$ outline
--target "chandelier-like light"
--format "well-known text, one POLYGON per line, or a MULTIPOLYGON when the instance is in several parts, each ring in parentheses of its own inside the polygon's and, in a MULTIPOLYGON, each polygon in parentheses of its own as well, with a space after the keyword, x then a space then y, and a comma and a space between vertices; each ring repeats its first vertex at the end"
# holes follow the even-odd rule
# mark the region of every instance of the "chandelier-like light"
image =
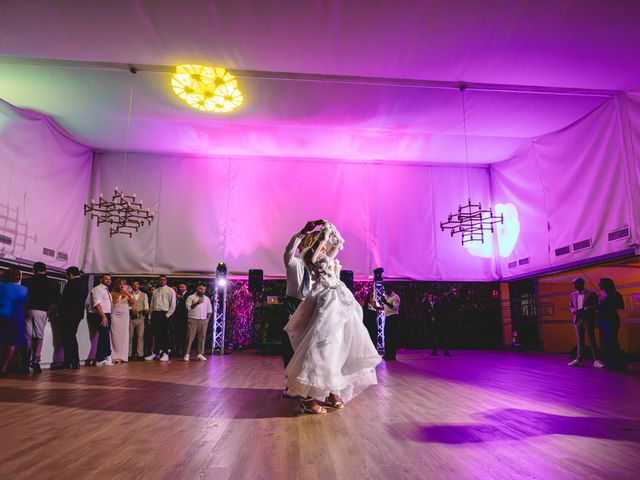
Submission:
POLYGON ((474 204, 468 199, 468 203, 459 206, 457 214, 449 214, 446 222, 440 222, 441 231, 449 230, 452 237, 457 233, 461 233, 462 245, 468 242, 479 241, 484 244, 484 231, 494 231, 493 225, 498 223, 502 224, 504 221, 503 214, 494 215, 491 208, 483 210, 480 203, 474 204))
POLYGON ((101 193, 97 203, 93 198, 90 203, 84 204, 84 215, 90 214, 90 220, 96 219, 97 227, 106 222, 110 227, 110 238, 117 234, 122 234, 127 235, 131 238, 134 233, 146 222, 149 226, 154 218, 154 214, 147 209, 144 209, 142 201, 137 201, 135 192, 132 196, 126 195, 116 185, 114 193, 110 201, 105 199, 101 193))
MULTIPOLYGON (((154 218, 154 214, 147 209, 143 209, 143 201, 136 199, 136 194, 127 195, 116 186, 111 200, 105 199, 102 192, 97 202, 93 199, 88 203, 84 203, 84 216, 90 215, 90 221, 95 219, 98 227, 104 223, 110 226, 109 234, 110 238, 118 234, 128 235, 131 239, 134 232, 138 231, 144 224, 150 225, 154 218)), ((131 126, 132 111, 133 107, 134 79, 137 73, 136 67, 130 65, 129 70, 132 75, 131 80, 124 150, 122 175, 124 180, 126 172, 129 137, 131 126)))
MULTIPOLYGON (((473 204, 470 198, 467 203, 458 206, 457 213, 449 214, 446 221, 440 223, 441 231, 450 230, 451 237, 460 232, 461 236, 462 245, 468 242, 474 242, 478 241, 484 244, 484 231, 494 231, 493 225, 505 223, 502 213, 498 216, 493 214, 492 208, 482 210, 480 202, 473 204)), ((459 87, 462 99, 462 106, 466 162, 467 172, 467 187, 469 198, 470 196, 469 162, 467 138, 466 111, 464 93, 466 85, 462 83, 459 87)))
POLYGON ((171 81, 174 92, 189 105, 201 111, 224 113, 230 112, 242 105, 244 100, 243 95, 239 89, 237 79, 223 67, 196 65, 186 65, 178 65, 171 81))

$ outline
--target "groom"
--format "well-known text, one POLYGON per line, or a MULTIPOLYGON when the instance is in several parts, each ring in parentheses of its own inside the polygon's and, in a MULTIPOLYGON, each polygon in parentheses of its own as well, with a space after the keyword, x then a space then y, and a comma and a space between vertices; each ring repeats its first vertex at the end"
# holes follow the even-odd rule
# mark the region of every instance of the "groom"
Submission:
MULTIPOLYGON (((322 223, 321 219, 316 221, 310 221, 304 226, 302 230, 294 235, 286 246, 284 254, 284 262, 286 273, 286 295, 284 303, 288 318, 291 317, 310 290, 311 284, 310 274, 306 267, 300 254, 302 250, 308 246, 303 243, 304 237, 318 225, 322 223)), ((284 367, 286 368, 292 357, 294 352, 287 332, 282 330, 282 352, 284 367)), ((283 394, 288 397, 286 389, 283 394)))

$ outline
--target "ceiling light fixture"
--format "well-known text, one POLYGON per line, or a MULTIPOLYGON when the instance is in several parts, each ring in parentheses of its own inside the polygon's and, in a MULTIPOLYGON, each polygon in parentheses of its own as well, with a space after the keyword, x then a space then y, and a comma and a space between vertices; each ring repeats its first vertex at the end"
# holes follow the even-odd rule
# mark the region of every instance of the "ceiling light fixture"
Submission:
POLYGON ((174 93, 193 108, 206 112, 227 113, 232 111, 243 104, 244 98, 238 87, 238 81, 229 71, 222 67, 184 64, 176 67, 176 73, 172 75, 171 83, 174 93))
MULTIPOLYGON (((98 227, 103 223, 109 224, 110 228, 109 232, 110 238, 118 234, 128 235, 132 239, 132 234, 145 224, 150 225, 154 218, 153 212, 143 208, 143 201, 137 199, 135 194, 127 195, 116 186, 111 200, 105 199, 102 192, 97 202, 93 199, 88 203, 84 203, 84 215, 90 214, 90 220, 96 219, 96 223, 98 227)), ((137 70, 135 66, 130 66, 129 70, 132 75, 131 80, 124 154, 122 177, 125 178, 127 160, 129 136, 131 124, 134 80, 137 70)))
POLYGON ((462 245, 469 242, 477 242, 484 243, 484 232, 487 231, 493 232, 495 224, 504 222, 503 214, 498 215, 494 215, 492 209, 482 209, 481 202, 472 203, 470 196, 470 183, 466 112, 464 92, 466 88, 466 84, 461 84, 459 88, 462 100, 462 105, 465 151, 467 180, 468 202, 458 206, 457 213, 449 214, 446 222, 440 222, 441 231, 449 230, 452 238, 457 232, 461 234, 462 245))

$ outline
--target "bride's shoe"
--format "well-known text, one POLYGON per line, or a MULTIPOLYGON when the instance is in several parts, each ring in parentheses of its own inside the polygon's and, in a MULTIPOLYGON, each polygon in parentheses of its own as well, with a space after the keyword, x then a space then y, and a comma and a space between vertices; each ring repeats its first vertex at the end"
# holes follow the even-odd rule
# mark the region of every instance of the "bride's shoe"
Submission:
POLYGON ((346 407, 345 406, 344 402, 334 397, 335 399, 336 400, 331 401, 331 396, 329 396, 325 398, 324 404, 332 408, 338 409, 342 409, 346 407))
POLYGON ((323 407, 319 405, 311 399, 312 400, 300 400, 300 413, 307 414, 326 414, 327 410, 323 407), (309 408, 311 406, 312 407, 316 405, 317 409, 309 408))

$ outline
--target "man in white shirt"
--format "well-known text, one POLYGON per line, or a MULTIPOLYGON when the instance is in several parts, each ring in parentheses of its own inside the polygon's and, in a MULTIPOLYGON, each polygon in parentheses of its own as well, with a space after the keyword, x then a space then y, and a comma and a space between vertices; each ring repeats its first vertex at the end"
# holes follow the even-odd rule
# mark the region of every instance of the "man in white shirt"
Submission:
POLYGON ((158 288, 153 293, 150 307, 152 328, 154 333, 156 354, 153 358, 164 362, 169 360, 169 318, 175 310, 176 306, 176 293, 172 288, 167 285, 167 279, 166 275, 160 275, 158 288))
POLYGON ((145 320, 149 310, 149 304, 147 295, 140 290, 140 283, 134 280, 131 285, 132 287, 132 295, 134 299, 134 303, 131 307, 131 311, 129 327, 129 360, 141 360, 144 356, 144 340, 145 320), (132 342, 135 334, 136 338, 136 356, 132 357, 132 342))
POLYGON ((594 363, 594 367, 601 368, 605 365, 597 358, 597 345, 595 337, 595 315, 598 304, 598 299, 596 293, 585 288, 585 282, 583 278, 577 278, 572 282, 576 290, 571 293, 569 305, 571 313, 573 314, 573 321, 576 333, 577 341, 577 351, 576 358, 567 365, 577 367, 583 365, 583 353, 585 345, 585 331, 587 333, 594 363))
POLYGON ((96 356, 96 366, 102 366, 113 365, 111 358, 110 329, 111 321, 110 317, 112 304, 111 296, 109 290, 111 283, 111 276, 108 274, 103 274, 98 285, 93 288, 89 293, 88 320, 98 325, 98 342, 96 356))
POLYGON ((197 286, 196 293, 187 297, 185 306, 187 310, 187 338, 185 346, 185 353, 183 360, 187 363, 190 359, 190 351, 194 339, 197 333, 198 341, 198 352, 197 359, 201 361, 207 361, 204 355, 206 332, 212 313, 212 305, 210 299, 205 295, 206 287, 202 282, 197 286))
MULTIPOLYGON (((285 307, 288 317, 291 317, 310 290, 312 284, 310 273, 304 265, 301 255, 302 250, 309 246, 302 243, 308 233, 312 231, 316 225, 320 225, 322 220, 308 221, 304 228, 293 236, 285 248, 284 257, 284 262, 286 274, 286 296, 284 302, 285 307)), ((283 329, 282 334, 282 353, 285 370, 294 353, 287 333, 283 329)))
POLYGON ((385 315, 385 353, 383 358, 387 360, 396 360, 397 341, 399 326, 399 318, 400 298, 393 289, 387 286, 385 289, 386 293, 382 298, 385 315))

